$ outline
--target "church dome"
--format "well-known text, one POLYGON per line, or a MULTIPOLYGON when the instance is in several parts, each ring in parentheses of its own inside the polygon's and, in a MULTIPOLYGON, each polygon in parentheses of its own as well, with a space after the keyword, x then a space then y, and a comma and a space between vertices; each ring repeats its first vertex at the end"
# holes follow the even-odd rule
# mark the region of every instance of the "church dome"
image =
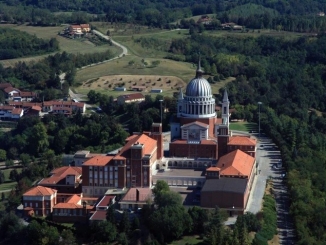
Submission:
POLYGON ((195 77, 197 78, 192 79, 187 86, 186 91, 186 96, 199 97, 208 97, 212 96, 212 92, 211 87, 207 80, 205 78, 201 77, 195 77))

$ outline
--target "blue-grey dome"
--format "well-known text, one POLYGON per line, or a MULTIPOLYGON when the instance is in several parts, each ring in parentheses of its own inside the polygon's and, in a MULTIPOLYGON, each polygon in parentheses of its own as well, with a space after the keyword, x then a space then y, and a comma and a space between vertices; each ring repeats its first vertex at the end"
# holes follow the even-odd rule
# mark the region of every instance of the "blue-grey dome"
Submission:
POLYGON ((211 87, 207 80, 205 78, 201 77, 197 77, 193 79, 192 79, 187 86, 186 91, 186 96, 199 97, 210 97, 212 96, 212 92, 211 87))

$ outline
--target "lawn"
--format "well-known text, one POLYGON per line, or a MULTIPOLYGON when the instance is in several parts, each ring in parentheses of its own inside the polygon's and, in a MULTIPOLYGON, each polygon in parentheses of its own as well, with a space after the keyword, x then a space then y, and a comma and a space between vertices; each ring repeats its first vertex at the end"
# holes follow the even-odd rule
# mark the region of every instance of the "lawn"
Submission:
POLYGON ((170 245, 207 245, 203 240, 202 238, 201 240, 199 236, 184 236, 182 239, 175 241, 169 244, 170 245))
POLYGON ((256 131, 256 132, 258 131, 257 126, 258 125, 254 123, 244 122, 231 122, 230 125, 230 130, 244 131, 247 132, 252 131, 256 131))
POLYGON ((17 182, 9 182, 5 181, 7 182, 0 184, 0 191, 10 190, 14 188, 16 186, 17 182))
MULTIPOLYGON (((65 38, 56 34, 65 28, 63 26, 51 27, 39 27, 23 25, 3 24, 0 27, 5 27, 27 32, 27 33, 38 36, 37 37, 46 39, 55 38, 59 41, 60 52, 65 51, 69 53, 88 53, 101 52, 105 51, 109 49, 115 54, 117 54, 121 52, 120 48, 113 46, 111 46, 108 44, 97 46, 83 39, 73 39, 65 38)), ((50 54, 46 54, 38 56, 31 57, 27 57, 8 60, 4 60, 0 61, 4 66, 11 66, 20 61, 26 61, 24 62, 40 60, 50 54)))

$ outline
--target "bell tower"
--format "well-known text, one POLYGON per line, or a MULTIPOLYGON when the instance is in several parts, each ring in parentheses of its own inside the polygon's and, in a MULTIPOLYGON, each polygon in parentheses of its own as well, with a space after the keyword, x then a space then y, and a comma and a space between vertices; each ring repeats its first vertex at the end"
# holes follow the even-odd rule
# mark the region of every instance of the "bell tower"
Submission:
POLYGON ((222 122, 221 124, 217 126, 216 130, 218 145, 218 156, 219 158, 227 153, 227 144, 229 140, 229 107, 230 103, 228 97, 227 91, 225 90, 224 92, 222 104, 222 112, 221 114, 222 122))

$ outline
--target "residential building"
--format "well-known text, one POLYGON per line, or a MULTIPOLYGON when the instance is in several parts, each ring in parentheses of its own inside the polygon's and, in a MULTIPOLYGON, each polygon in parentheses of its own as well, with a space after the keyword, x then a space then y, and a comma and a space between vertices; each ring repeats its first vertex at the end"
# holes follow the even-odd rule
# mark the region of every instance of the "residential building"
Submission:
POLYGON ((21 118, 24 114, 24 113, 23 109, 19 108, 15 108, 14 106, 0 106, 0 120, 17 120, 21 118))
POLYGON ((57 202, 56 198, 57 196, 57 190, 41 186, 36 186, 27 191, 23 194, 23 202, 25 213, 25 215, 30 214, 34 214, 37 216, 46 216, 53 212, 53 208, 57 202))
POLYGON ((48 112, 52 111, 54 113, 59 113, 70 114, 73 112, 81 111, 79 112, 84 113, 85 113, 86 109, 86 107, 85 103, 69 101, 46 101, 42 103, 42 111, 44 112, 48 112))
POLYGON ((81 193, 82 189, 81 187, 82 179, 82 167, 77 167, 65 166, 63 167, 57 168, 51 171, 49 177, 45 178, 38 182, 39 187, 40 186, 49 187, 49 188, 56 189, 58 193, 81 193))
POLYGON ((145 99, 145 98, 143 94, 139 93, 133 93, 131 94, 121 95, 117 97, 117 100, 118 104, 122 104, 129 103, 138 102, 138 103, 146 100, 145 99))
POLYGON ((90 24, 80 24, 81 30, 82 32, 87 33, 91 31, 91 29, 90 24))

